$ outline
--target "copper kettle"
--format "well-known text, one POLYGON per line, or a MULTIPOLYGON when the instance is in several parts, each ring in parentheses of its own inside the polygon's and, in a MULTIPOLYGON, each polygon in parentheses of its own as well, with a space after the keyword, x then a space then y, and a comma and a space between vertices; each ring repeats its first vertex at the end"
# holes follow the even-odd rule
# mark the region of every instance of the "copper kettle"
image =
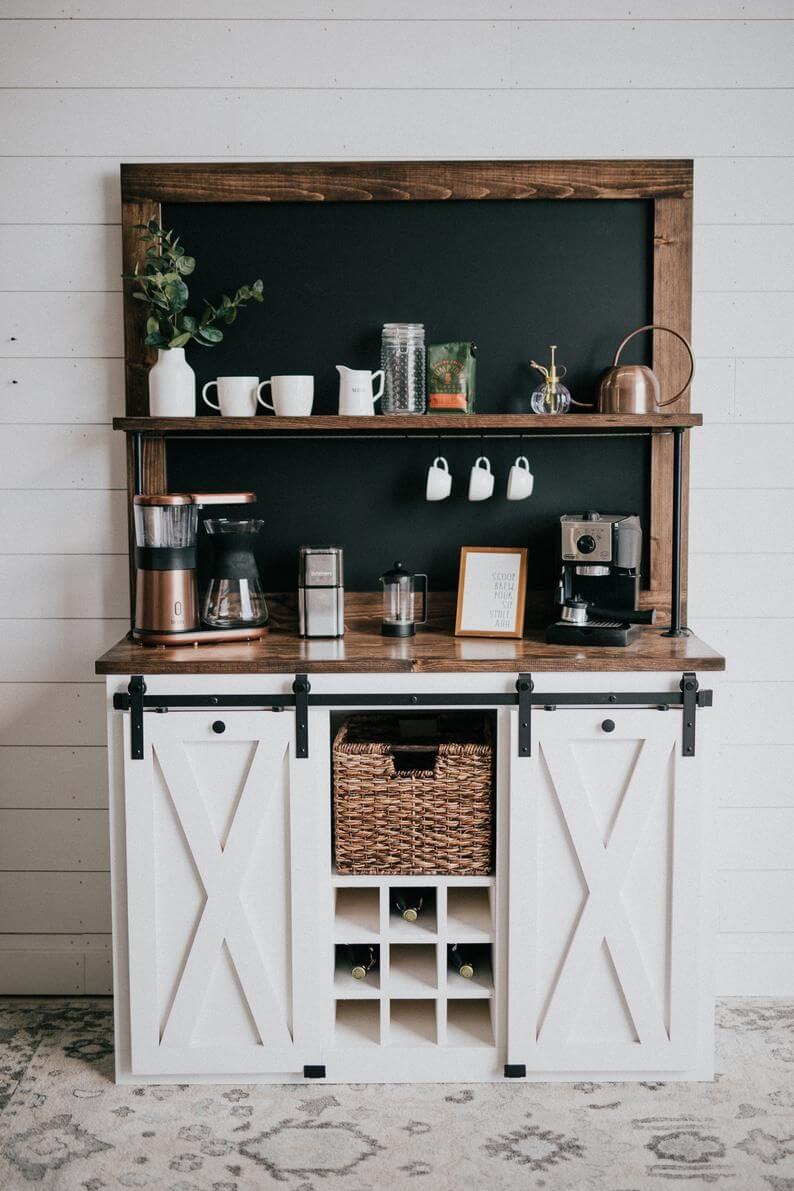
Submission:
POLYGON ((653 414, 674 403, 685 391, 691 382, 695 371, 695 361, 691 346, 684 336, 668 327, 652 324, 638 328, 625 337, 617 349, 612 367, 605 372, 600 382, 596 409, 600 413, 625 414, 653 414), (624 347, 637 334, 648 330, 664 331, 673 335, 684 344, 689 355, 690 367, 686 381, 674 396, 665 401, 660 401, 661 389, 659 379, 650 367, 643 365, 619 365, 619 358, 624 347))

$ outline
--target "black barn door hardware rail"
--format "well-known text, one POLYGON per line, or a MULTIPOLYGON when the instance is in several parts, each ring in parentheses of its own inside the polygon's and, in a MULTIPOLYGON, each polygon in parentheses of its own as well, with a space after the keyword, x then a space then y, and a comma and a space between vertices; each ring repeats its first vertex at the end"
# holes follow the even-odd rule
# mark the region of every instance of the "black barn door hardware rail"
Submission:
POLYGON ((683 709, 682 756, 695 756, 696 709, 712 706, 713 691, 700 689, 695 673, 686 672, 682 677, 678 691, 648 692, 537 692, 530 674, 519 673, 513 692, 451 693, 405 693, 313 694, 307 674, 296 675, 290 694, 148 694, 143 675, 132 675, 126 691, 113 694, 113 708, 131 713, 130 739, 132 761, 144 758, 144 711, 160 712, 177 709, 249 708, 279 710, 294 708, 296 713, 296 758, 305 760, 309 755, 309 711, 310 707, 349 708, 440 707, 486 707, 513 706, 518 708, 518 757, 531 757, 532 707, 551 711, 561 706, 578 707, 631 707, 644 706, 665 711, 678 707, 683 709))

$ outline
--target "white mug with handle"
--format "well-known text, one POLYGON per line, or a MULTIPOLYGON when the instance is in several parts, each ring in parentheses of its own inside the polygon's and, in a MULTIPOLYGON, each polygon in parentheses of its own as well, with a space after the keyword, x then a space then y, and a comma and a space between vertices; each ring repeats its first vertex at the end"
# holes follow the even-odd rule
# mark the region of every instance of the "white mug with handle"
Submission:
POLYGON ((482 501, 490 498, 493 494, 495 478, 492 472, 489 458, 480 455, 475 461, 470 473, 468 496, 469 501, 482 501))
POLYGON ((250 417, 256 413, 258 394, 259 378, 250 376, 225 376, 209 382, 202 387, 202 399, 209 407, 219 411, 224 417, 250 417), (214 403, 208 396, 208 391, 215 386, 218 392, 218 404, 214 403))
POLYGON ((257 395, 259 401, 267 409, 282 417, 300 417, 309 416, 312 411, 314 391, 314 377, 310 375, 277 375, 265 380, 258 386, 257 395), (267 385, 271 387, 273 403, 269 404, 262 396, 262 391, 267 385))
POLYGON ((445 500, 450 496, 452 485, 452 479, 447 460, 440 456, 435 458, 428 470, 426 488, 426 500, 431 502, 445 500))
POLYGON ((522 455, 517 457, 508 474, 507 493, 506 493, 508 501, 517 501, 526 499, 532 494, 534 483, 534 478, 530 470, 527 458, 522 455))

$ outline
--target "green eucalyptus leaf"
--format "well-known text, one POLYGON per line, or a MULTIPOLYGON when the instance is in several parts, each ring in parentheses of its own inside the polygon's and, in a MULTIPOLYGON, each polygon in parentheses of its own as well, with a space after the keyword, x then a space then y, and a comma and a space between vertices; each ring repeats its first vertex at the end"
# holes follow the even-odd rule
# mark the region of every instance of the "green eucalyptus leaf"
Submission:
POLYGON ((224 314, 224 320, 227 325, 231 325, 235 320, 237 316, 237 310, 233 308, 224 314))
POLYGON ((191 339, 191 332, 185 332, 180 334, 179 334, 169 341, 169 348, 180 348, 185 346, 191 339))
POLYGON ((185 275, 189 275, 195 270, 195 258, 185 255, 176 258, 176 267, 180 274, 185 275))
POLYGON ((146 331, 148 335, 159 331, 159 323, 157 319, 150 315, 146 321, 146 331))
POLYGON ((158 333, 153 333, 146 336, 144 341, 146 345, 160 348, 168 345, 168 339, 167 339, 158 333))
POLYGON ((217 343, 222 341, 223 337, 223 333, 217 328, 209 326, 199 327, 197 334, 207 341, 209 343, 217 343))
POLYGON ((192 333, 198 329, 198 323, 195 317, 187 314, 182 314, 180 317, 180 324, 183 329, 192 333))
POLYGON ((145 302, 149 302, 149 297, 144 293, 136 292, 132 294, 133 299, 145 302))

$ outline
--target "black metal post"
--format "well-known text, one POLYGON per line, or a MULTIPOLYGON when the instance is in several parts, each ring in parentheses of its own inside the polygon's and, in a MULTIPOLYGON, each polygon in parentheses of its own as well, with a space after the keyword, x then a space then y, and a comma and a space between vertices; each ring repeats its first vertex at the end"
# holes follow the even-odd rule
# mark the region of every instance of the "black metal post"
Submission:
POLYGON ((682 548, 682 500, 683 478, 683 428, 673 428, 673 490, 671 589, 670 628, 661 635, 668 637, 678 637, 688 635, 687 629, 682 628, 681 617, 681 570, 682 548))

